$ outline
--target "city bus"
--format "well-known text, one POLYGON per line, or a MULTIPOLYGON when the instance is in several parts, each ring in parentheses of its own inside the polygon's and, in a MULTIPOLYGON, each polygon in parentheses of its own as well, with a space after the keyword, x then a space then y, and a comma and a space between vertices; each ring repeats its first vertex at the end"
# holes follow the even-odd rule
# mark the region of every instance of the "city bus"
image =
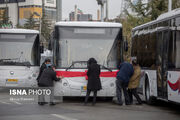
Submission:
POLYGON ((19 29, 0 29, 0 87, 33 87, 37 85, 36 79, 38 75, 39 71, 40 61, 40 47, 39 32, 35 30, 19 29))
POLYGON ((131 56, 136 57, 139 64, 142 68, 142 73, 140 85, 139 90, 144 96, 144 99, 150 104, 154 103, 156 99, 159 99, 172 102, 179 103, 180 103, 180 9, 175 9, 175 10, 165 13, 161 15, 155 20, 139 26, 133 28, 132 33, 132 49, 131 56))
POLYGON ((111 98, 116 95, 116 87, 115 83, 117 70, 117 66, 123 59, 123 49, 124 43, 122 37, 122 25, 119 23, 97 22, 58 22, 55 24, 54 37, 50 44, 51 44, 51 48, 53 52, 53 62, 57 68, 57 75, 62 75, 64 77, 61 82, 57 82, 55 86, 55 94, 60 94, 64 96, 85 96, 87 87, 87 79, 88 79, 86 74, 87 70, 87 63, 88 59, 92 57, 96 59, 98 63, 101 67, 101 72, 100 77, 102 85, 102 90, 98 91, 98 96, 102 96, 111 98))

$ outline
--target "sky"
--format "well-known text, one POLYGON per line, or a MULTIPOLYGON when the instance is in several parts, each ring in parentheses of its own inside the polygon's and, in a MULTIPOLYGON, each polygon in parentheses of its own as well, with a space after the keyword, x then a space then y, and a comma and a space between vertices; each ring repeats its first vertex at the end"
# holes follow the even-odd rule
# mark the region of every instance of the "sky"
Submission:
MULTIPOLYGON (((98 6, 97 1, 98 0, 62 0, 62 19, 65 20, 65 19, 68 20, 69 18, 69 13, 73 11, 74 11, 74 7, 76 4, 78 8, 82 10, 84 14, 91 14, 93 15, 93 19, 97 20, 97 12, 98 8, 100 11, 100 6, 98 6)), ((114 18, 120 14, 121 10, 121 0, 109 0, 109 18, 114 18)))

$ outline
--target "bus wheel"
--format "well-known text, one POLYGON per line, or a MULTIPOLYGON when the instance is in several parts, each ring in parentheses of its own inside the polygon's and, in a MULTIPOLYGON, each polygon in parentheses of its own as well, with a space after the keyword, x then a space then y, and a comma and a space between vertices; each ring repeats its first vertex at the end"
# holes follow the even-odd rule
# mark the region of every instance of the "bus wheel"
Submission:
POLYGON ((155 100, 153 96, 150 96, 150 88, 148 80, 146 80, 145 87, 145 97, 147 104, 153 104, 155 100))

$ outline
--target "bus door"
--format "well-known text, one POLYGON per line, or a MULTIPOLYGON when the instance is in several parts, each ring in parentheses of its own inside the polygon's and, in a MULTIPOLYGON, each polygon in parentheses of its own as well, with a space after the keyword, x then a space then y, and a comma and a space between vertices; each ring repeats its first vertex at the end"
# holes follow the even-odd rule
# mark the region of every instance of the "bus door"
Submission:
POLYGON ((157 33, 157 56, 156 60, 157 70, 157 88, 158 92, 157 90, 158 97, 165 99, 167 99, 167 77, 168 71, 167 73, 168 67, 168 46, 170 37, 170 33, 169 29, 163 28, 165 29, 158 30, 157 33))

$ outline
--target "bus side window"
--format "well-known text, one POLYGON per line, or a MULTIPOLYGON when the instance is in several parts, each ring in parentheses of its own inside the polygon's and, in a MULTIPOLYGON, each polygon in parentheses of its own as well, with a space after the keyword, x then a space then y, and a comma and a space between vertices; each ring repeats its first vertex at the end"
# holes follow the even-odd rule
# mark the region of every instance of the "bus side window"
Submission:
MULTIPOLYGON (((176 62, 175 66, 176 68, 180 68, 180 31, 176 31, 176 44, 175 42, 176 46, 175 45, 176 49, 176 58, 175 62, 176 62)), ((180 19, 179 22, 180 24, 180 19)))
POLYGON ((171 34, 171 39, 169 41, 169 47, 168 60, 168 68, 171 69, 175 68, 175 56, 176 52, 175 47, 175 38, 176 40, 175 33, 176 35, 175 31, 172 31, 171 34))

